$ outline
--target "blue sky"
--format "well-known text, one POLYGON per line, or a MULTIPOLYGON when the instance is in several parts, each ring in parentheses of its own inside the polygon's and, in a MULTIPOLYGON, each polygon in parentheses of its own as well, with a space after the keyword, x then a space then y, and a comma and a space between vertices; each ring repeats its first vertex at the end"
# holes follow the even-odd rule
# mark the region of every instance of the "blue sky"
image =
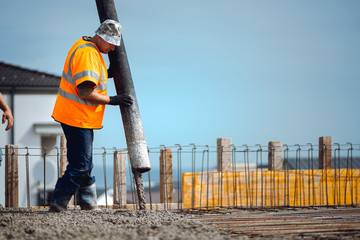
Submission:
MULTIPOLYGON (((332 136, 334 142, 344 143, 349 142, 360 143, 360 115, 357 107, 360 101, 359 63, 360 59, 360 1, 320 0, 314 1, 306 0, 302 1, 188 0, 181 1, 163 0, 125 0, 115 2, 119 20, 123 27, 123 34, 143 123, 145 135, 149 147, 156 147, 162 144, 172 146, 178 143, 184 145, 191 143, 215 145, 218 137, 231 137, 235 145, 260 143, 266 145, 268 141, 281 141, 288 144, 305 144, 309 142, 316 144, 319 136, 332 136)), ((12 0, 2 2, 0 11, 1 47, 0 61, 49 73, 60 75, 69 48, 81 36, 94 34, 99 22, 95 1, 82 0, 44 1, 37 0, 29 1, 12 0)), ((120 113, 117 107, 107 106, 103 129, 96 132, 95 147, 126 147, 120 113)), ((111 78, 109 84, 109 94, 116 94, 111 78)))

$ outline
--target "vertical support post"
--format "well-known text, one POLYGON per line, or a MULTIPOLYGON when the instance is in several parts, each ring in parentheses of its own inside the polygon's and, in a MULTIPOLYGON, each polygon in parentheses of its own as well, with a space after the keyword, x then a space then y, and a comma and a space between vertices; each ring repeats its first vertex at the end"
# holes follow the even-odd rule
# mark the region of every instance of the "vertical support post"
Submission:
POLYGON ((19 190, 18 183, 18 147, 15 145, 6 145, 5 148, 5 207, 19 207, 19 203, 18 194, 19 190))
POLYGON ((326 136, 324 137, 319 137, 319 169, 332 169, 332 155, 331 150, 332 152, 331 143, 331 136, 326 136))
POLYGON ((172 149, 161 149, 160 152, 160 202, 163 203, 173 203, 173 181, 172 160, 172 149))
POLYGON ((127 198, 126 179, 126 152, 124 151, 115 151, 114 153, 113 166, 113 172, 114 176, 113 177, 113 187, 114 191, 113 200, 114 206, 122 208, 123 207, 125 207, 127 198))
POLYGON ((282 142, 278 141, 270 141, 268 144, 268 170, 270 171, 274 171, 283 170, 283 166, 282 151, 283 150, 282 146, 282 142))
MULTIPOLYGON (((67 143, 66 138, 63 134, 60 138, 60 176, 61 178, 64 174, 68 163, 67 156, 67 146, 66 148, 67 143)), ((68 207, 75 207, 75 202, 74 197, 73 195, 69 202, 68 207)))
POLYGON ((217 171, 220 172, 232 171, 232 161, 231 157, 232 153, 231 142, 231 138, 218 138, 217 141, 217 171))
POLYGON ((63 134, 60 138, 60 177, 62 177, 66 169, 67 161, 67 152, 66 143, 66 139, 64 135, 63 134))

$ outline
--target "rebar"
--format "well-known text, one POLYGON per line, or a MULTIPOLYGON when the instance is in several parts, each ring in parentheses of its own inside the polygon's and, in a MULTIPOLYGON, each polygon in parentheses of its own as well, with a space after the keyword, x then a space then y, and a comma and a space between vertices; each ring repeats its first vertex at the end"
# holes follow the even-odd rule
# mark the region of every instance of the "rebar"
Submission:
MULTIPOLYGON (((356 206, 360 205, 357 187, 360 171, 360 144, 343 144, 335 143, 332 152, 332 169, 325 164, 323 169, 318 169, 318 159, 314 155, 314 151, 326 151, 326 145, 314 145, 310 143, 303 145, 298 144, 292 145, 283 144, 283 169, 269 171, 263 158, 273 149, 261 145, 249 146, 245 144, 241 146, 232 145, 226 149, 222 146, 197 145, 193 144, 169 146, 163 145, 147 150, 151 158, 157 158, 162 150, 165 158, 169 148, 177 151, 177 164, 173 164, 174 172, 178 174, 173 178, 178 180, 174 187, 178 189, 177 196, 177 209, 246 208, 276 208, 299 207, 336 206, 356 206), (217 151, 229 151, 232 167, 225 171, 221 167, 217 170, 212 168, 217 165, 217 151), (184 175, 184 165, 188 173, 184 175), (186 175, 191 180, 187 184, 186 175), (241 169, 238 164, 244 164, 241 169), (187 189, 191 192, 182 192, 187 189), (197 157, 198 153, 202 157, 197 157), (185 202, 189 200, 189 205, 185 202)), ((25 196, 23 197, 26 207, 32 205, 30 197, 34 190, 30 170, 33 161, 39 161, 43 166, 43 180, 42 191, 38 192, 43 196, 45 208, 48 193, 46 187, 48 180, 45 178, 50 176, 46 167, 50 158, 57 162, 59 151, 54 151, 50 148, 44 148, 24 147, 10 150, 9 179, 14 177, 14 159, 24 160, 25 164, 21 165, 25 168, 26 174, 19 176, 19 182, 26 186, 25 196)), ((105 190, 105 204, 108 208, 108 187, 107 156, 118 149, 94 148, 94 164, 102 158, 105 190)), ((145 196, 136 187, 135 173, 129 164, 131 192, 134 203, 144 204, 138 196, 145 196)), ((152 184, 153 172, 149 172, 148 176, 149 184, 148 190, 150 199, 150 209, 159 202, 154 201, 154 194, 158 194, 152 184)), ((169 209, 173 206, 165 196, 164 209, 169 209)), ((169 177, 165 171, 164 186, 168 185, 169 177)), ((170 193, 170 189, 164 187, 167 197, 170 193)), ((9 196, 10 201, 14 201, 14 196, 9 196)), ((10 188, 14 187, 14 183, 10 181, 10 188)), ((323 158, 327 158, 326 153, 323 158)), ((139 209, 143 209, 143 204, 139 209)))
POLYGON ((43 150, 43 179, 44 183, 43 190, 44 191, 43 194, 44 204, 44 208, 46 208, 46 147, 44 147, 43 150))
POLYGON ((27 189, 26 187, 27 197, 27 207, 30 207, 30 185, 29 174, 30 176, 29 171, 29 153, 27 147, 26 149, 27 151, 25 156, 26 170, 26 185, 27 189))
POLYGON ((177 151, 177 159, 178 179, 178 197, 178 209, 182 209, 182 207, 180 207, 180 203, 182 198, 181 197, 181 190, 180 190, 182 185, 181 184, 182 167, 181 160, 181 152, 182 148, 180 144, 176 144, 174 145, 178 148, 177 151))
POLYGON ((106 149, 107 148, 103 147, 104 151, 102 155, 103 163, 104 178, 105 192, 105 204, 106 208, 108 207, 107 196, 107 187, 106 172, 106 149))

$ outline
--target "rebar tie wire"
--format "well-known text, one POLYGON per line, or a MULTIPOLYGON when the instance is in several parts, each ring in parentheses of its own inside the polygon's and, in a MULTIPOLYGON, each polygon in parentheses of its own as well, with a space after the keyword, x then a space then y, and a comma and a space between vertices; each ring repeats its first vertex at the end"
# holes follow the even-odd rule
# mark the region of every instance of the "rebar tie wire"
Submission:
MULTIPOLYGON (((181 179, 182 171, 181 156, 181 152, 182 148, 180 144, 176 144, 174 145, 178 147, 177 154, 177 158, 178 174, 178 209, 180 209, 180 203, 182 200, 182 192, 181 190, 182 186, 181 179)), ((181 208, 182 210, 182 207, 181 208)))
POLYGON ((26 190, 27 194, 27 207, 30 207, 30 192, 29 175, 29 152, 27 146, 26 148, 26 153, 25 157, 26 167, 26 180, 27 192, 26 190))
MULTIPOLYGON (((311 146, 310 147, 308 150, 308 169, 311 169, 311 173, 312 187, 312 192, 313 198, 312 205, 314 208, 315 202, 315 183, 314 174, 313 157, 313 145, 310 143, 306 144, 311 146), (311 163, 311 168, 310 165, 310 161, 311 163)), ((308 192, 309 198, 309 206, 310 204, 310 185, 310 175, 308 176, 309 188, 308 192)))
POLYGON ((188 144, 193 146, 191 153, 192 153, 192 195, 191 204, 192 208, 194 208, 195 198, 195 168, 196 152, 196 145, 192 143, 190 144, 188 144))
MULTIPOLYGON (((150 171, 148 171, 148 175, 149 187, 149 194, 150 206, 150 210, 154 209, 153 208, 152 204, 152 200, 151 185, 151 180, 150 171)), ((149 158, 150 160, 150 149, 147 147, 149 158)))
POLYGON ((43 166, 44 170, 43 170, 44 186, 44 195, 43 193, 44 199, 44 208, 46 208, 46 147, 44 147, 43 150, 44 150, 43 155, 43 166))
MULTIPOLYGON (((347 168, 346 185, 344 186, 347 186, 348 176, 349 169, 348 167, 349 163, 349 159, 350 157, 351 164, 350 168, 351 168, 350 176, 351 182, 351 205, 354 206, 353 197, 353 186, 352 181, 353 183, 352 172, 353 172, 352 169, 352 155, 353 147, 352 143, 348 143, 346 144, 350 145, 350 149, 348 149, 347 154, 347 168)), ((345 196, 344 196, 346 200, 346 191, 347 187, 345 187, 345 196)))
POLYGON ((335 143, 333 144, 338 146, 336 147, 338 148, 334 149, 334 164, 335 168, 334 177, 335 181, 334 186, 334 206, 337 200, 339 207, 341 204, 341 200, 340 193, 341 195, 340 184, 340 149, 341 151, 340 145, 339 143, 335 143), (337 181, 338 183, 338 192, 337 189, 337 181), (338 158, 337 156, 336 152, 337 154, 338 152, 338 158), (337 165, 338 162, 338 167, 337 165), (337 174, 338 172, 338 176, 337 174))
POLYGON ((104 152, 102 153, 103 165, 104 177, 105 193, 105 200, 106 208, 108 207, 107 196, 107 188, 106 173, 106 149, 107 148, 103 147, 104 152))

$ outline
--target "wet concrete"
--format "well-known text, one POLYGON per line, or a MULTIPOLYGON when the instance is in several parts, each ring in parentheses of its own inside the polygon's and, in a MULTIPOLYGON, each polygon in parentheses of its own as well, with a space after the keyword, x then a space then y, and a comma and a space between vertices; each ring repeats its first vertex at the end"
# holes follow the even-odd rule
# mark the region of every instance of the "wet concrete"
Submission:
POLYGON ((82 211, 78 209, 70 209, 66 212, 58 213, 49 212, 45 209, 5 208, 0 206, 0 239, 71 239, 75 240, 86 239, 128 239, 132 240, 191 239, 203 240, 212 239, 219 240, 236 239, 360 239, 360 208, 326 208, 267 210, 239 210, 241 209, 173 212, 158 212, 146 210, 142 211, 102 209, 98 211, 82 211))
MULTIPOLYGON (((200 240, 205 239, 232 239, 229 234, 218 230, 218 228, 191 219, 193 215, 187 214, 180 214, 168 212, 142 211, 118 210, 102 209, 99 211, 82 211, 78 209, 73 209, 60 213, 54 213, 44 209, 7 208, 5 209, 0 209, 0 239, 70 239, 74 240, 83 239, 132 239, 136 240, 149 239, 154 240, 159 239, 196 239, 200 240)), ((247 239, 247 237, 242 237, 239 239, 247 239)))
POLYGON ((135 170, 134 169, 133 174, 135 180, 137 191, 138 198, 139 202, 139 209, 142 210, 146 210, 146 198, 143 184, 142 175, 139 171, 135 170))

